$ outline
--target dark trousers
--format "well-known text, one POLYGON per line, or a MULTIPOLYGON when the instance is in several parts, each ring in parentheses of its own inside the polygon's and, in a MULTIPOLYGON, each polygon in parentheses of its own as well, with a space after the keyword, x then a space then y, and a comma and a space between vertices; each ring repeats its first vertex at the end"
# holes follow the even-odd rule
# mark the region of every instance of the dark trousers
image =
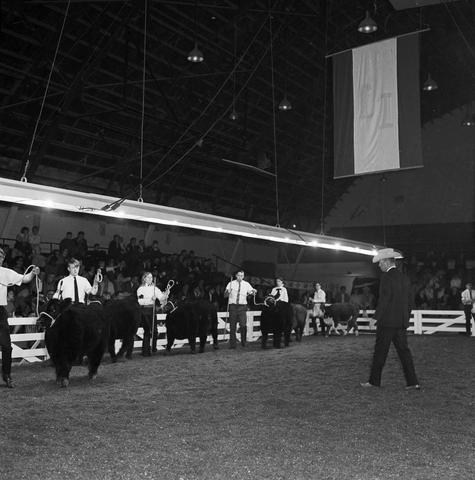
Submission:
POLYGON ((475 314, 472 313, 472 305, 464 305, 464 311, 466 322, 466 331, 467 335, 471 335, 471 321, 472 315, 475 320, 475 314))
POLYGON ((406 328, 378 327, 376 331, 376 339, 372 364, 369 381, 373 385, 380 386, 381 382, 381 375, 387 357, 391 342, 393 343, 395 347, 403 368, 404 375, 408 386, 418 384, 418 380, 415 371, 412 355, 408 346, 406 328))
POLYGON ((10 328, 8 322, 8 314, 6 309, 2 306, 0 306, 0 345, 2 356, 2 377, 4 380, 11 375, 12 354, 12 350, 10 334, 10 328))
POLYGON ((247 327, 247 304, 229 304, 229 313, 230 335, 230 347, 235 349, 236 345, 236 338, 237 322, 240 326, 241 342, 244 347, 246 343, 247 327))
POLYGON ((142 355, 148 356, 153 352, 157 351, 157 341, 158 333, 156 317, 154 320, 154 311, 153 307, 141 307, 141 316, 143 332, 142 355), (151 332, 153 327, 153 333, 151 332), (152 337, 152 343, 150 342, 152 337))

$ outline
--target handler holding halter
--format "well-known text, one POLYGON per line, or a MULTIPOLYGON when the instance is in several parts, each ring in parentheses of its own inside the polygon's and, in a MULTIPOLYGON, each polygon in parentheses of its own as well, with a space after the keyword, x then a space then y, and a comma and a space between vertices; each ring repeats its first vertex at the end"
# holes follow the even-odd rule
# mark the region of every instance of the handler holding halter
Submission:
POLYGON ((229 282, 226 287, 224 295, 228 299, 230 334, 230 349, 236 349, 236 332, 237 322, 239 322, 240 328, 241 344, 244 348, 246 346, 247 324, 247 314, 246 314, 248 307, 247 300, 247 296, 258 292, 246 281, 244 281, 244 271, 241 270, 236 273, 236 279, 229 282))
POLYGON ((40 271, 38 267, 34 266, 28 267, 27 272, 31 268, 30 272, 23 275, 2 266, 5 256, 4 252, 0 247, 0 345, 2 356, 2 376, 7 388, 13 388, 11 376, 12 352, 10 333, 10 328, 8 322, 8 315, 5 307, 7 304, 7 287, 15 285, 20 285, 23 283, 29 283, 40 271))
POLYGON ((157 339, 158 335, 157 324, 155 320, 155 302, 158 300, 162 306, 167 300, 168 295, 160 290, 155 284, 153 280, 153 276, 151 272, 145 272, 142 277, 142 281, 141 285, 137 290, 137 294, 138 302, 141 308, 142 327, 144 332, 143 336, 142 351, 142 356, 151 356, 151 352, 157 352, 157 339))

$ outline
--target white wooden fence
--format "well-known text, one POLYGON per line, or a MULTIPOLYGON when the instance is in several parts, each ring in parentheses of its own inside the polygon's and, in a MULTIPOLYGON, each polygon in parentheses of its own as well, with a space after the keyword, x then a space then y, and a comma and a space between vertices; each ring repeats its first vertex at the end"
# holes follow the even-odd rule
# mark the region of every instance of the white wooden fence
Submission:
MULTIPOLYGON (((13 350, 12 355, 13 359, 21 363, 31 363, 46 360, 48 356, 44 343, 44 333, 35 332, 36 317, 19 318, 15 317, 8 319, 10 326, 14 328, 11 337, 13 350)), ((408 331, 417 334, 452 333, 465 332, 465 317, 462 311, 416 310, 412 312, 408 331)), ((247 341, 252 342, 260 339, 260 311, 247 311, 247 341)), ((375 331, 375 327, 372 321, 373 310, 365 312, 361 312, 358 321, 358 329, 363 333, 371 333, 375 331)), ((227 322, 228 312, 218 312, 218 341, 229 340, 229 326, 227 322)), ((163 323, 165 319, 165 314, 157 314, 159 340, 156 345, 160 349, 166 348, 166 329, 163 323)), ((141 348, 143 331, 140 327, 137 333, 137 337, 134 344, 135 348, 141 348)), ((310 324, 308 315, 303 335, 313 335, 313 328, 310 324)), ((179 348, 187 344, 187 340, 176 340, 173 348, 179 348)), ((475 326, 472 319, 472 336, 475 336, 475 326)), ((120 342, 118 341, 115 348, 118 349, 120 342)))

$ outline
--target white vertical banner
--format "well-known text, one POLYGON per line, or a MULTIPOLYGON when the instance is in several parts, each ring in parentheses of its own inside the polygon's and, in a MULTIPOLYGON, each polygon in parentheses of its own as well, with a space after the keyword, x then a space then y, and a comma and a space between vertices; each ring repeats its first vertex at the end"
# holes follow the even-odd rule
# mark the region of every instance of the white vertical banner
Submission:
POLYGON ((353 82, 354 116, 353 126, 354 130, 354 163, 355 174, 360 174, 383 170, 400 169, 399 147, 398 102, 397 59, 397 39, 393 38, 362 47, 353 50, 353 82))

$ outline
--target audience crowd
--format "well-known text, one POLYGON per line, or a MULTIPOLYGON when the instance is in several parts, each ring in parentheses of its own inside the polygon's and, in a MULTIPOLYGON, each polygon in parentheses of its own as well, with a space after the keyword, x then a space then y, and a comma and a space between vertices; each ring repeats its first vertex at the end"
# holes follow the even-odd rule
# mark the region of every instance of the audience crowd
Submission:
MULTIPOLYGON (((183 250, 179 253, 163 253, 157 241, 147 246, 143 240, 131 237, 127 245, 121 236, 115 234, 106 251, 97 243, 89 248, 85 233, 80 230, 74 238, 72 232, 67 232, 57 248, 46 254, 41 248, 41 239, 38 226, 31 228, 23 227, 17 236, 13 246, 3 245, 6 257, 3 265, 23 274, 30 264, 37 265, 42 270, 38 281, 9 289, 7 310, 10 316, 35 316, 37 303, 49 300, 56 290, 58 281, 67 275, 67 259, 71 257, 79 259, 83 265, 80 275, 84 276, 92 283, 95 274, 99 268, 104 278, 99 287, 98 296, 103 300, 134 295, 140 284, 141 273, 151 271, 159 289, 164 290, 169 280, 173 280, 176 285, 174 292, 180 298, 207 298, 221 310, 227 310, 227 300, 224 296, 224 288, 229 279, 224 274, 219 272, 211 259, 197 257, 193 250, 183 250)), ((461 293, 475 274, 472 267, 462 255, 455 258, 429 251, 424 258, 413 256, 405 259, 402 267, 411 278, 415 309, 429 309, 462 310, 461 293)), ((326 291, 327 303, 348 302, 358 305, 360 309, 374 309, 376 305, 377 285, 377 281, 369 284, 357 285, 348 293, 345 288, 337 285, 323 286, 326 291)), ((291 291, 292 300, 298 300, 305 305, 314 293, 291 291)), ((262 299, 269 293, 271 286, 258 286, 258 298, 262 299)))

